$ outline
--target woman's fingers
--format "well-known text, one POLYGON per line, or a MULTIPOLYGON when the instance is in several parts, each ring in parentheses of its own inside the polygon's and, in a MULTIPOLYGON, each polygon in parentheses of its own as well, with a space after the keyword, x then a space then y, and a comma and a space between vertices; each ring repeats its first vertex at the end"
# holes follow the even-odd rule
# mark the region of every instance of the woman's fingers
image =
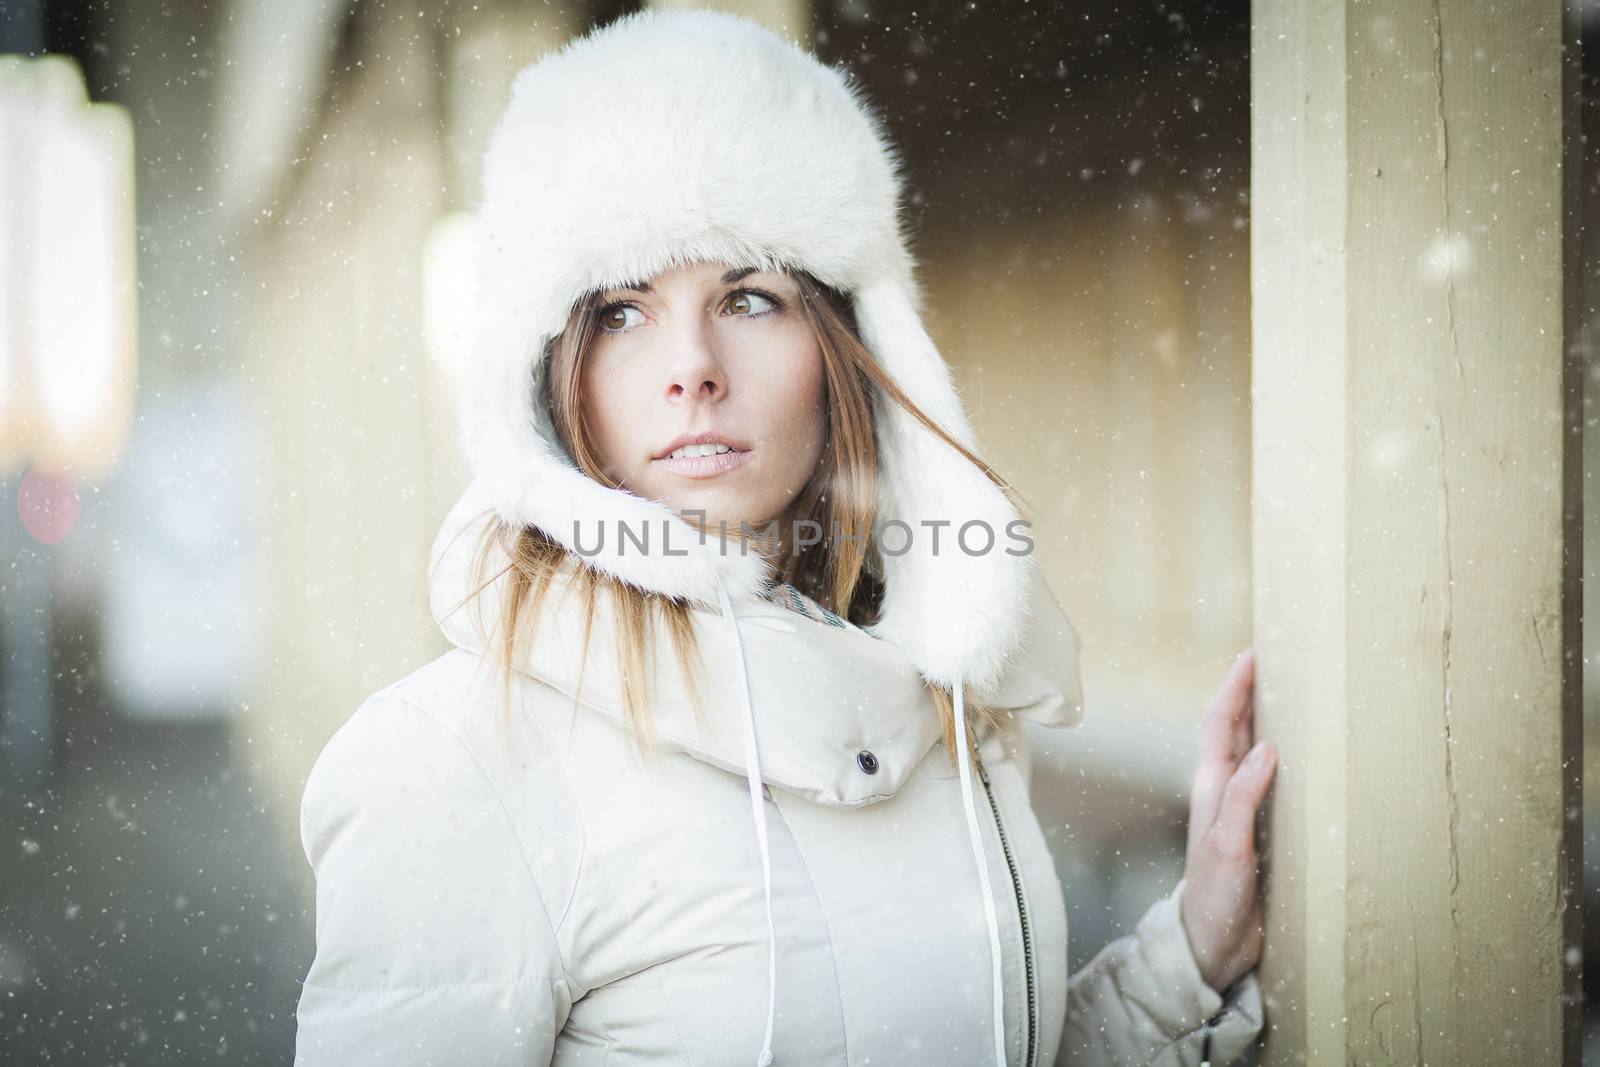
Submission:
POLYGON ((1216 820, 1209 831, 1214 848, 1226 857, 1242 861, 1253 861, 1255 819, 1275 772, 1277 753, 1271 742, 1263 741, 1252 749, 1228 781, 1216 820))
POLYGON ((1254 657, 1253 649, 1248 648, 1236 658, 1211 702, 1202 725, 1200 756, 1201 762, 1214 761, 1227 764, 1231 771, 1250 744, 1254 657))
POLYGON ((1260 953, 1260 927, 1251 925, 1256 871, 1255 820, 1276 771, 1277 747, 1265 741, 1254 745, 1254 651, 1248 647, 1235 661, 1214 698, 1202 723, 1199 762, 1192 789, 1184 909, 1184 919, 1204 975, 1214 990, 1245 971, 1260 953))
POLYGON ((1213 700, 1202 723, 1198 765, 1191 794, 1191 832, 1203 834, 1217 816, 1224 792, 1253 736, 1252 705, 1254 656, 1253 649, 1247 648, 1234 662, 1213 700))

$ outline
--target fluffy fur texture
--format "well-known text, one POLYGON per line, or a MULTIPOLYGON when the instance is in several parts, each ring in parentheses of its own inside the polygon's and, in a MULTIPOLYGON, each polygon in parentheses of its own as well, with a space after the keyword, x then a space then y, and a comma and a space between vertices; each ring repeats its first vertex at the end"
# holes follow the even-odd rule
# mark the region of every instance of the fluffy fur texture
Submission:
MULTIPOLYGON (((603 530, 606 544, 589 564, 635 586, 717 608, 719 579, 733 597, 755 595, 768 581, 764 561, 701 536, 664 503, 603 486, 584 475, 560 446, 540 397, 548 342, 563 329, 574 303, 590 290, 645 280, 662 270, 695 261, 719 261, 771 270, 803 269, 851 297, 866 346, 901 388, 955 439, 976 446, 946 363, 926 333, 900 205, 903 167, 878 118, 849 77, 752 21, 722 12, 648 10, 621 18, 547 55, 519 73, 486 155, 478 217, 480 294, 477 345, 466 378, 461 422, 467 455, 501 517, 538 527, 568 547, 592 552, 603 530), (618 543, 622 526, 649 532, 650 552, 618 543)), ((876 635, 902 646, 928 680, 991 692, 1021 644, 1036 561, 1005 552, 1016 511, 995 484, 892 403, 877 403, 881 460, 877 522, 900 520, 914 531, 909 552, 884 556, 886 595, 876 635), (986 523, 997 541, 991 551, 971 556, 956 545, 954 532, 972 519, 986 523), (936 553, 927 520, 944 520, 936 553)))

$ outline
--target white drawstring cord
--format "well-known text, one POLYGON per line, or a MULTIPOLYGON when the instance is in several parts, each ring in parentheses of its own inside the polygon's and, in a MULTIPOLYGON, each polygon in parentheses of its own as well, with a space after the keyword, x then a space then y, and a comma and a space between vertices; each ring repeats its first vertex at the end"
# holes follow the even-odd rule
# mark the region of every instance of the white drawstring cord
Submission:
POLYGON ((989 936, 992 971, 992 1027, 996 1067, 1006 1067, 1002 962, 997 919, 985 853, 974 802, 964 709, 963 681, 959 673, 953 690, 955 724, 961 785, 972 849, 977 863, 989 936))
POLYGON ((731 601, 719 574, 718 591, 723 611, 735 648, 745 712, 745 735, 746 771, 763 869, 769 937, 769 982, 767 1018, 763 1046, 756 1062, 757 1067, 769 1067, 774 1061, 772 1046, 775 1010, 776 964, 776 942, 772 903, 772 878, 765 809, 760 781, 759 749, 756 735, 753 703, 741 635, 731 601))

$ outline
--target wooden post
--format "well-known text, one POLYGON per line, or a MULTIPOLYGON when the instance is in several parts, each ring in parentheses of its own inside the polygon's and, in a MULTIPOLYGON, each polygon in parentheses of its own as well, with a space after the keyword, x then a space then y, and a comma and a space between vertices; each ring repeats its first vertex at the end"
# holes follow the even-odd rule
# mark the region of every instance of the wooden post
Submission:
POLYGON ((1496 5, 1287 1, 1254 5, 1252 33, 1253 554, 1258 733, 1279 743, 1282 757, 1267 820, 1266 1064, 1578 1064, 1581 901, 1581 477, 1576 263, 1578 203, 1578 10, 1557 0, 1496 5))

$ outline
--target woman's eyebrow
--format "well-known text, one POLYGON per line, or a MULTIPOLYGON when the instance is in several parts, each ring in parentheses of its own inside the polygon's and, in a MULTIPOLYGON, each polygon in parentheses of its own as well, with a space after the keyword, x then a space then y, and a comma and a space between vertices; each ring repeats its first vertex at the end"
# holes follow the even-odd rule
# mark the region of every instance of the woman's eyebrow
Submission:
MULTIPOLYGON (((756 268, 751 267, 729 269, 721 278, 721 284, 730 284, 756 272, 756 268)), ((622 290, 646 293, 654 293, 653 287, 647 282, 643 281, 638 283, 624 285, 617 287, 622 290)))

